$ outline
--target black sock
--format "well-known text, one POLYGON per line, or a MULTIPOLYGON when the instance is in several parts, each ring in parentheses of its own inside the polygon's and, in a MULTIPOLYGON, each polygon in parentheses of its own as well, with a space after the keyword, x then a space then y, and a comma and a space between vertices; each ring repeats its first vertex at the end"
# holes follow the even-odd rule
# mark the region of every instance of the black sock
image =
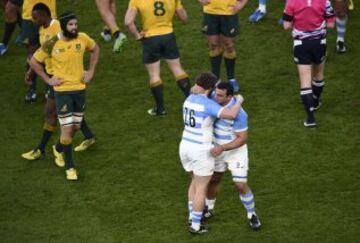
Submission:
POLYGON ((104 28, 103 33, 107 35, 111 35, 111 33, 112 35, 111 30, 107 29, 105 29, 104 28))
POLYGON ((66 170, 67 169, 74 168, 74 164, 72 156, 72 143, 68 144, 62 144, 64 157, 65 163, 66 170))
POLYGON ((160 112, 164 110, 163 92, 163 84, 161 84, 150 88, 153 96, 155 100, 156 104, 157 111, 160 112))
POLYGON ((213 56, 210 57, 211 71, 219 80, 220 76, 220 72, 222 59, 222 55, 220 54, 221 55, 213 56))
POLYGON ((32 84, 31 82, 30 88, 35 91, 36 91, 37 86, 36 88, 37 84, 37 76, 35 73, 32 79, 32 84))
POLYGON ((325 84, 324 80, 313 80, 312 85, 313 96, 315 100, 315 101, 319 102, 321 94, 323 90, 325 84))
POLYGON ((22 16, 20 12, 21 11, 17 11, 17 23, 20 28, 22 28, 22 16))
POLYGON ((113 33, 113 36, 116 38, 118 38, 120 34, 120 31, 117 31, 113 33))
POLYGON ((312 90, 311 88, 302 88, 300 92, 301 97, 305 110, 307 114, 308 119, 306 120, 309 122, 315 122, 314 111, 314 102, 312 90))
POLYGON ((2 42, 5 46, 7 46, 10 40, 11 36, 15 29, 17 22, 9 23, 10 22, 5 22, 4 32, 2 42))
POLYGON ((63 147, 61 143, 59 142, 61 141, 58 141, 55 146, 56 151, 60 153, 64 152, 63 151, 63 147))
POLYGON ((184 78, 177 80, 177 84, 180 89, 181 89, 185 96, 186 97, 188 97, 190 94, 191 87, 190 80, 187 76, 186 78, 184 78))
POLYGON ((39 144, 37 148, 41 150, 42 153, 44 153, 46 145, 50 139, 53 133, 53 131, 50 131, 46 129, 44 129, 43 132, 42 137, 39 144))
POLYGON ((87 125, 86 120, 85 122, 85 118, 84 117, 81 123, 80 129, 83 134, 85 138, 85 139, 89 139, 94 137, 94 135, 91 131, 87 125))
POLYGON ((235 64, 236 58, 228 58, 224 57, 225 64, 227 73, 227 76, 228 80, 234 79, 235 77, 235 64))

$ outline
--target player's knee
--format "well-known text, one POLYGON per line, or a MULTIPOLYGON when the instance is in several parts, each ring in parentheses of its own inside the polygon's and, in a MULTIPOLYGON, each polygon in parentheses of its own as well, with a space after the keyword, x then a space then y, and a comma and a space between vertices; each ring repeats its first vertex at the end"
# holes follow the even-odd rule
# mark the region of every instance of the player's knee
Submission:
POLYGON ((235 49, 235 43, 231 42, 227 42, 225 45, 224 50, 225 48, 225 52, 229 52, 229 53, 237 51, 235 49))
POLYGON ((221 47, 220 43, 214 42, 213 42, 209 43, 209 45, 210 51, 214 51, 221 52, 221 47))
POLYGON ((249 189, 249 188, 246 182, 237 182, 236 185, 237 190, 242 194, 247 193, 249 189))

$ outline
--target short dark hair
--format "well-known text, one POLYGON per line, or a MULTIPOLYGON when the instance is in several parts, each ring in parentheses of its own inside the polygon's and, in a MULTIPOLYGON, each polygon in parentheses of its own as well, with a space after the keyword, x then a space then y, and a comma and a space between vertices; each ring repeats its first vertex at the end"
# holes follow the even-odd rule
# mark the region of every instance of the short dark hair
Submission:
POLYGON ((49 8, 46 4, 42 3, 38 3, 33 7, 32 11, 36 11, 43 12, 47 15, 51 17, 51 12, 49 8))
POLYGON ((210 72, 201 72, 195 79, 195 83, 199 86, 206 90, 210 90, 213 89, 217 81, 217 77, 213 74, 210 72))
POLYGON ((229 95, 233 96, 234 94, 234 89, 230 82, 226 82, 222 81, 223 82, 219 82, 216 87, 217 88, 221 90, 226 90, 226 95, 229 96, 229 95))

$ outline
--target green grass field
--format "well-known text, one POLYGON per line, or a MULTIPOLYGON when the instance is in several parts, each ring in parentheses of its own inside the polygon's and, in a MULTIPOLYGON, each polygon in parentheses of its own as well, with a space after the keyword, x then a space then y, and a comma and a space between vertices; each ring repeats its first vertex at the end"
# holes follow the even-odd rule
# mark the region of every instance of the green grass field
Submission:
MULTIPOLYGON (((124 51, 120 55, 111 54, 111 44, 102 42, 99 35, 102 25, 93 0, 58 2, 58 12, 71 9, 78 13, 80 29, 88 33, 97 40, 101 47, 101 57, 96 76, 87 91, 87 120, 97 137, 97 144, 88 151, 73 155, 81 178, 73 184, 65 180, 64 171, 55 166, 50 148, 59 136, 57 132, 48 146, 46 158, 32 162, 21 159, 20 155, 38 143, 44 118, 43 84, 39 85, 40 100, 33 104, 26 104, 23 100, 27 87, 22 80, 25 63, 25 50, 12 43, 7 54, 0 57, 1 77, 0 102, 1 106, 0 139, 0 242, 295 242, 359 242, 360 222, 360 178, 359 174, 360 150, 360 89, 359 78, 360 46, 357 42, 360 38, 360 4, 356 2, 355 11, 350 13, 347 37, 348 54, 340 55, 334 54, 336 31, 331 29, 328 38, 328 64, 326 68, 326 87, 323 97, 323 105, 317 115, 319 127, 312 130, 303 128, 304 113, 298 93, 299 86, 295 66, 292 61, 292 43, 290 34, 276 24, 283 7, 282 1, 270 1, 267 18, 260 24, 252 25, 246 21, 258 2, 252 0, 241 14, 241 34, 238 39, 237 77, 240 81, 245 101, 244 107, 249 114, 250 136, 249 144, 250 168, 249 183, 254 193, 258 212, 264 228, 258 232, 252 232, 248 227, 244 209, 233 187, 229 173, 224 181, 216 206, 216 215, 210 222, 211 232, 203 237, 192 237, 187 231, 187 201, 186 194, 189 178, 182 168, 178 156, 178 147, 183 126, 180 112, 183 98, 167 68, 164 65, 163 76, 168 117, 154 118, 147 115, 145 111, 154 104, 148 88, 147 75, 141 63, 141 48, 139 43, 130 38, 124 51)), ((201 71, 208 69, 208 55, 205 37, 200 33, 201 9, 196 1, 183 1, 189 13, 189 22, 186 26, 176 22, 175 27, 183 64, 192 79, 201 71)), ((127 1, 119 1, 118 19, 122 22, 127 1)), ((82 140, 81 134, 76 134, 75 145, 82 140)), ((0 25, 2 29, 4 14, 0 13, 0 25)))

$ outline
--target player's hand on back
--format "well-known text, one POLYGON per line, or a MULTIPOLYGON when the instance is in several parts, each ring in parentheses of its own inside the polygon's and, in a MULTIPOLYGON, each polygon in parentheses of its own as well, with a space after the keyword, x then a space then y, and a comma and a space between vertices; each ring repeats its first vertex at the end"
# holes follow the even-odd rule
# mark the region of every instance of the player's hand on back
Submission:
POLYGON ((60 85, 63 79, 58 77, 53 76, 53 77, 50 78, 48 82, 49 85, 52 86, 56 86, 60 85))

